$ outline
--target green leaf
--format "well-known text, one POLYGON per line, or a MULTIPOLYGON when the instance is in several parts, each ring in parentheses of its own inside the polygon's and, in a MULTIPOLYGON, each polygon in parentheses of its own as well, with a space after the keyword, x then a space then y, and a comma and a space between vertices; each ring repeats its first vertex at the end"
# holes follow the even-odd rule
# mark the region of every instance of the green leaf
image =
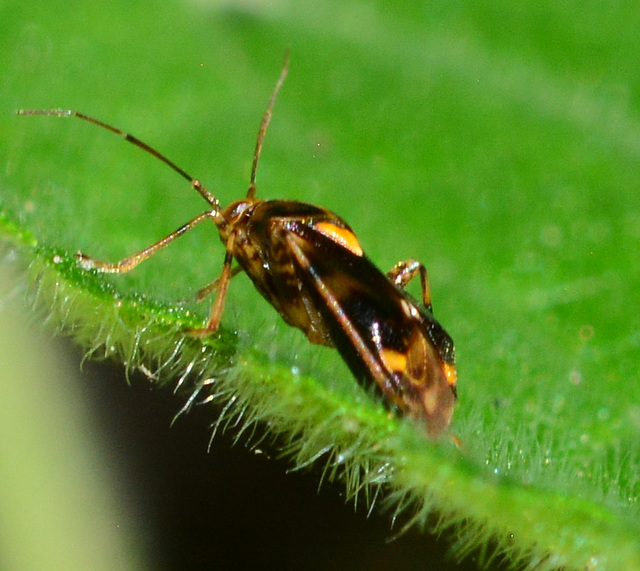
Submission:
POLYGON ((130 368, 141 368, 160 383, 179 384, 185 395, 223 403, 220 429, 231 423, 244 434, 276 436, 297 467, 320 462, 329 477, 343 478, 350 497, 372 500, 383 492, 401 521, 424 522, 430 509, 440 513, 439 529, 454 526, 456 558, 479 546, 481 563, 491 565, 493 549, 514 566, 623 569, 640 568, 639 473, 640 393, 638 389, 640 194, 636 175, 640 145, 637 63, 639 11, 634 5, 566 2, 517 5, 505 2, 347 3, 129 3, 95 6, 72 2, 53 11, 49 5, 6 3, 0 8, 3 46, 0 133, 4 164, 0 180, 0 234, 21 259, 40 307, 96 356, 117 356, 130 368), (207 207, 178 175, 113 135, 76 120, 12 115, 15 108, 74 108, 132 132, 199 178, 225 205, 245 194, 258 124, 278 74, 285 48, 291 50, 291 71, 276 106, 258 173, 259 196, 319 203, 350 221, 371 258, 384 270, 403 258, 418 257, 429 269, 436 315, 457 342, 460 399, 452 427, 463 445, 427 442, 410 422, 388 416, 376 398, 360 389, 332 350, 308 346, 301 332, 287 328, 242 275, 233 280, 220 335, 199 342, 182 333, 206 320, 207 308, 193 303, 194 292, 217 277, 224 252, 213 228, 200 227, 126 276, 106 277, 77 269, 74 251, 114 261, 153 243, 207 207))

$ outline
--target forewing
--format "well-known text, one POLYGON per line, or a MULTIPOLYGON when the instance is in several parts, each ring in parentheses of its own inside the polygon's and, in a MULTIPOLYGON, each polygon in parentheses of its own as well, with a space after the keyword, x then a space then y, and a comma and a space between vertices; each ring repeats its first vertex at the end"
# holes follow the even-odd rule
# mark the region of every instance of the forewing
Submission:
MULTIPOLYGON (((453 361, 453 344, 438 322, 407 295, 399 289, 363 255, 350 245, 354 243, 349 236, 343 240, 336 240, 328 231, 316 232, 310 224, 288 233, 286 239, 293 258, 300 267, 299 275, 312 296, 336 347, 358 380, 365 385, 373 381, 389 401, 411 417, 426 421, 429 434, 435 437, 449 424, 455 400, 455 367, 453 361)), ((339 236, 344 236, 346 231, 339 227, 339 236)))

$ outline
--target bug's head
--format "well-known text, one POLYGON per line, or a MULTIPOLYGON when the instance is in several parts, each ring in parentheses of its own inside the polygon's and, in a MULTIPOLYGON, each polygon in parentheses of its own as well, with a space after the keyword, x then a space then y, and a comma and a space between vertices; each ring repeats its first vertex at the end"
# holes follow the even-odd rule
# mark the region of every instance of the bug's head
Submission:
POLYGON ((242 228, 246 228, 248 219, 251 218, 256 206, 263 201, 258 199, 253 199, 247 198, 234 201, 225 208, 219 211, 219 215, 215 222, 218 227, 220 234, 224 241, 234 232, 242 228))

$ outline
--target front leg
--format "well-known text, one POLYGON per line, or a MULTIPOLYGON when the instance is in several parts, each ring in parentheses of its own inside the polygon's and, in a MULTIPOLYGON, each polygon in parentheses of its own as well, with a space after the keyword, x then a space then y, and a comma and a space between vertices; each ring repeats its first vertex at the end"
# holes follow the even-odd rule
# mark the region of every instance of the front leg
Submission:
POLYGON ((205 286, 203 295, 209 295, 210 291, 217 290, 217 295, 213 304, 208 322, 204 328, 196 329, 192 329, 187 332, 192 336, 197 337, 206 337, 216 332, 220 324, 230 280, 239 271, 234 272, 232 269, 233 256, 232 252, 233 248, 233 235, 228 241, 226 245, 227 249, 225 255, 222 271, 220 277, 214 282, 208 286, 205 286))
POLYGON ((217 214, 217 210, 212 210, 203 213, 197 216, 170 234, 148 247, 138 253, 123 259, 116 263, 112 263, 100 261, 88 256, 81 252, 77 252, 76 257, 77 262, 80 267, 85 270, 95 270, 101 273, 127 273, 133 269, 142 262, 149 258, 178 238, 208 218, 214 218, 217 214))

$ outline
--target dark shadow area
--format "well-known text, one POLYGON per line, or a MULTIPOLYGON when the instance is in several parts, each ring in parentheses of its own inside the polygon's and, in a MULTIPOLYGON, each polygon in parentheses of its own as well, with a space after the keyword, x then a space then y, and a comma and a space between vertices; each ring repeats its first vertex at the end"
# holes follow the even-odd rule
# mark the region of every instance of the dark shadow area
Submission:
MULTIPOLYGON (((319 569, 379 570, 448 569, 475 570, 473 559, 457 565, 447 553, 449 542, 447 537, 437 538, 411 531, 390 542, 393 533, 388 515, 375 510, 368 518, 363 504, 354 514, 353 503, 345 503, 343 485, 326 483, 317 491, 318 475, 310 472, 286 473, 289 465, 285 460, 269 457, 270 449, 259 455, 239 445, 233 446, 230 435, 218 435, 207 453, 214 408, 200 407, 180 417, 172 427, 170 423, 183 402, 169 390, 153 388, 145 378, 134 376, 127 385, 122 367, 109 363, 86 362, 83 367, 85 393, 112 448, 104 453, 119 464, 114 468, 121 476, 126 499, 133 511, 146 521, 150 537, 149 550, 155 555, 158 569, 183 571, 205 569, 319 569)), ((80 362, 81 354, 77 349, 70 349, 80 362)))

